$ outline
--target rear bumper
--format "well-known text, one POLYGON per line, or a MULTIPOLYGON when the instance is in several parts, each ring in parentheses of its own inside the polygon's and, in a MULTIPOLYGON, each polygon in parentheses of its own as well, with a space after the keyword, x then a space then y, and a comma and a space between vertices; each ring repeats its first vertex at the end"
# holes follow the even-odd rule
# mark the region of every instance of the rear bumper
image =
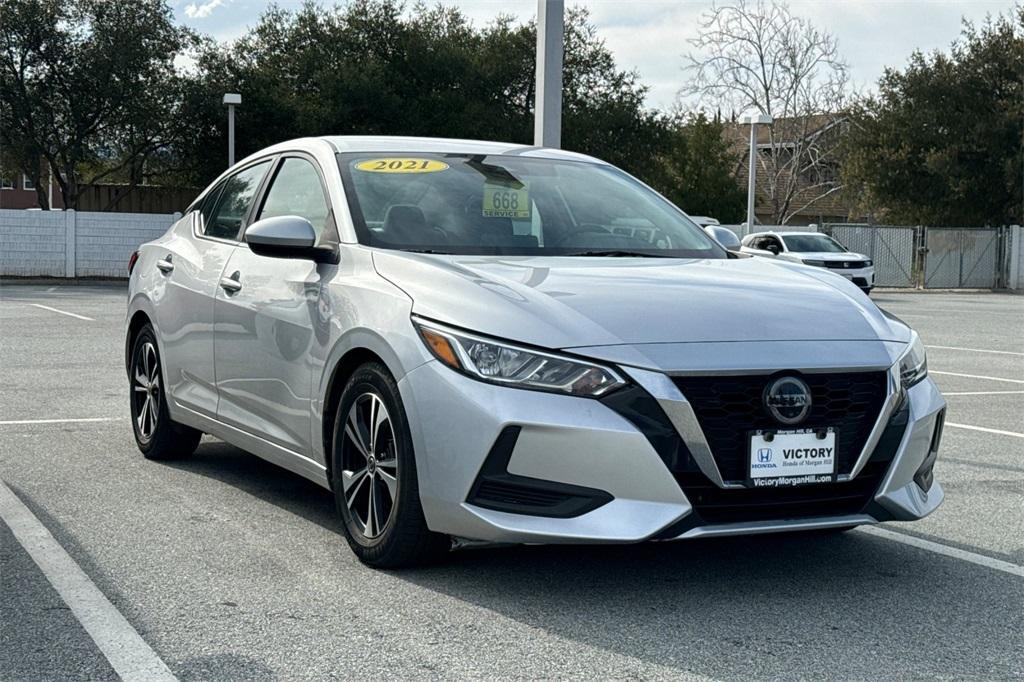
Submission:
MULTIPOLYGON (((421 501, 430 529, 473 540, 506 543, 617 543, 836 527, 892 520, 913 520, 927 515, 941 504, 944 492, 936 481, 926 493, 913 479, 931 452, 937 424, 946 404, 929 378, 910 389, 906 397, 905 426, 898 427, 892 458, 863 509, 848 513, 725 523, 704 523, 666 462, 664 445, 675 438, 685 441, 692 435, 670 423, 666 433, 663 414, 628 418, 606 402, 488 385, 465 377, 432 360, 412 371, 399 383, 415 445, 421 501), (526 504, 527 513, 477 498, 481 478, 493 465, 496 449, 508 446, 502 465, 512 481, 538 481, 549 487, 526 492, 522 499, 544 501, 544 490, 587 490, 601 493, 577 515, 558 517, 526 504), (512 444, 502 445, 502 434, 512 428, 518 433, 512 444)), ((665 375, 626 369, 652 400, 658 389, 649 385, 651 377, 665 375)))

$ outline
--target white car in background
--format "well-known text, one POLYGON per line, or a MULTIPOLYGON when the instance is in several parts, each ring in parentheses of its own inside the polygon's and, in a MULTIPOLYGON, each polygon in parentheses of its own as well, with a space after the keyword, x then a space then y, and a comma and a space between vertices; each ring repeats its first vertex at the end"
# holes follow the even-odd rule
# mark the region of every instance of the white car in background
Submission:
POLYGON ((776 258, 782 260, 830 269, 849 280, 867 294, 874 288, 875 276, 873 261, 865 255, 851 252, 843 245, 831 237, 820 233, 791 231, 773 231, 756 233, 745 236, 742 240, 741 252, 750 254, 776 258))

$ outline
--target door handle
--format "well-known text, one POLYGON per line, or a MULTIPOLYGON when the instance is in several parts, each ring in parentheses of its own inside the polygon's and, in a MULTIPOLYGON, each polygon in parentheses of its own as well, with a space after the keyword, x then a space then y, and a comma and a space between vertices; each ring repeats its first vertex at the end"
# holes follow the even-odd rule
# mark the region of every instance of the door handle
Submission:
POLYGON ((174 267, 170 254, 165 259, 156 261, 156 266, 159 270, 165 274, 168 274, 173 271, 174 267))
POLYGON ((222 277, 219 283, 220 287, 229 293, 234 293, 238 291, 243 287, 239 280, 240 273, 236 271, 229 277, 222 277))

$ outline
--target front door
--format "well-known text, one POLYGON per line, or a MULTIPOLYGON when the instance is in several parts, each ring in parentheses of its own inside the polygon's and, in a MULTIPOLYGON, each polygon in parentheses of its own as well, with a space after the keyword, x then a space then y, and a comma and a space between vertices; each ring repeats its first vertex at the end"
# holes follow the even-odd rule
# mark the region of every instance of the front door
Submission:
MULTIPOLYGON (((231 255, 218 291, 215 309, 215 357, 219 398, 218 419, 301 455, 310 452, 312 381, 310 346, 316 342, 314 332, 323 266, 304 259, 276 258, 254 254, 243 241, 231 255)), ((280 160, 255 219, 293 214, 308 219, 317 231, 319 243, 334 236, 333 222, 317 168, 311 160, 300 156, 286 156, 280 160)))
POLYGON ((168 395, 176 404, 211 417, 215 416, 218 401, 215 383, 214 350, 214 301, 223 269, 235 247, 240 225, 269 166, 269 161, 249 166, 227 178, 210 191, 199 206, 183 219, 185 223, 165 245, 167 249, 154 264, 153 276, 158 283, 153 294, 158 326, 161 332, 168 395))

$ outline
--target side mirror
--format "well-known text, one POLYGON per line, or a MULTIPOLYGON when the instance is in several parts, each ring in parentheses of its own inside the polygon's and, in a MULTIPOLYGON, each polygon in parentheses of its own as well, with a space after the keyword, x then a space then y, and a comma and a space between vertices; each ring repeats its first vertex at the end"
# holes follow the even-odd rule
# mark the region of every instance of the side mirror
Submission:
POLYGON ((316 246, 316 233, 311 223, 303 217, 289 215, 262 219, 252 224, 245 230, 244 239, 253 253, 269 257, 303 259, 321 262, 338 263, 338 253, 333 249, 316 246))
POLYGON ((737 235, 732 231, 727 228, 716 225, 708 225, 703 228, 705 232, 727 250, 733 252, 739 252, 741 248, 741 242, 737 235))
POLYGON ((778 246, 774 244, 768 244, 765 249, 773 255, 777 256, 781 252, 778 246))

